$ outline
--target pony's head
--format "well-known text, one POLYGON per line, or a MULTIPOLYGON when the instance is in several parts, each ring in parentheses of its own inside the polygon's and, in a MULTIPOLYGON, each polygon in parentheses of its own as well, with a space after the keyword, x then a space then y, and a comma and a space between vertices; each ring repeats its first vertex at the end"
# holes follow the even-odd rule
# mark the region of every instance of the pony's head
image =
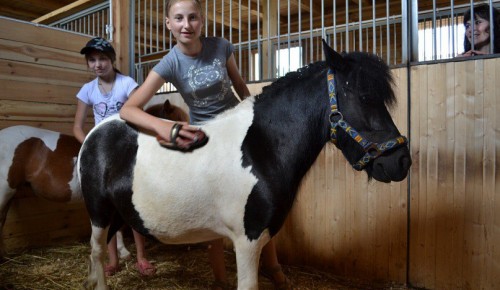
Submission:
POLYGON ((382 182, 401 181, 406 177, 411 164, 411 159, 406 138, 402 136, 394 123, 388 110, 397 102, 392 88, 393 80, 389 67, 379 58, 372 54, 357 52, 341 55, 329 47, 327 43, 323 40, 323 46, 327 64, 329 69, 328 85, 332 110, 330 115, 331 131, 331 139, 342 152, 348 161, 358 170, 364 169, 370 177, 382 182))
POLYGON ((157 117, 174 121, 180 121, 189 122, 189 116, 184 110, 177 106, 171 104, 168 99, 162 104, 158 104, 148 107, 145 111, 150 114, 157 117))

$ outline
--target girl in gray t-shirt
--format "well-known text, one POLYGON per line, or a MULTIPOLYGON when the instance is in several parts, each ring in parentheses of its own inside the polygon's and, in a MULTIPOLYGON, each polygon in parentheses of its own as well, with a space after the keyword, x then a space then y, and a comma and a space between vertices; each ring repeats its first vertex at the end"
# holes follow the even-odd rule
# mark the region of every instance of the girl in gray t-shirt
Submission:
POLYGON ((202 44, 200 53, 195 56, 190 56, 183 54, 177 45, 152 69, 157 73, 166 81, 172 83, 179 92, 190 109, 190 118, 191 123, 197 123, 211 119, 228 108, 232 108, 239 103, 231 88, 232 82, 228 74, 227 64, 233 53, 233 46, 226 39, 213 37, 207 38, 200 38, 202 44))
MULTIPOLYGON (((229 42, 221 38, 201 37, 201 33, 204 22, 200 1, 178 1, 172 0, 168 2, 166 22, 167 27, 178 42, 174 47, 149 74, 144 82, 123 106, 120 112, 120 116, 127 121, 157 134, 160 143, 167 142, 172 146, 182 149, 188 149, 194 147, 197 143, 200 133, 197 128, 185 125, 180 127, 172 122, 164 121, 146 113, 141 109, 149 101, 165 82, 171 82, 179 91, 190 109, 191 123, 196 123, 207 120, 234 106, 239 102, 231 90, 231 84, 241 100, 250 95, 249 91, 239 72, 233 52, 233 47, 229 42)), ((263 271, 267 272, 278 289, 291 289, 292 285, 282 271, 277 259, 274 241, 272 239, 262 250, 263 271)), ((216 281, 213 288, 224 289, 226 281, 222 238, 212 242, 209 252, 209 256, 216 281)))

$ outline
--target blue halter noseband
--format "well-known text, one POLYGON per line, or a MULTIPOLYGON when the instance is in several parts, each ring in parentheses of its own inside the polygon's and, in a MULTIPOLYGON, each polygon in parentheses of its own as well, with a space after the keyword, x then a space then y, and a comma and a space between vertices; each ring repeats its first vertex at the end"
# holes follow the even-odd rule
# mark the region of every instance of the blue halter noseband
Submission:
POLYGON ((338 109, 336 94, 336 90, 335 79, 333 71, 329 68, 327 77, 328 81, 328 87, 331 110, 330 116, 329 116, 331 127, 330 134, 331 140, 338 148, 337 139, 337 128, 342 129, 362 147, 365 153, 363 157, 355 163, 352 164, 353 168, 359 171, 363 169, 369 162, 375 159, 387 151, 407 144, 407 138, 403 136, 400 136, 382 143, 371 142, 364 138, 344 120, 342 113, 338 109))

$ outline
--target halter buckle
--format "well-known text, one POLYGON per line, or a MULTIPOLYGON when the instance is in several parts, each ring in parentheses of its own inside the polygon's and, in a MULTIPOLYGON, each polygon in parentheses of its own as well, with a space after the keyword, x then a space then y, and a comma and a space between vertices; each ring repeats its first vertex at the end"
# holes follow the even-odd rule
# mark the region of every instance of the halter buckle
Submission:
POLYGON ((340 121, 344 119, 343 116, 341 112, 337 110, 333 111, 332 110, 329 116, 330 121, 332 124, 336 124, 340 121), (338 118, 336 121, 335 119, 338 117, 338 118))

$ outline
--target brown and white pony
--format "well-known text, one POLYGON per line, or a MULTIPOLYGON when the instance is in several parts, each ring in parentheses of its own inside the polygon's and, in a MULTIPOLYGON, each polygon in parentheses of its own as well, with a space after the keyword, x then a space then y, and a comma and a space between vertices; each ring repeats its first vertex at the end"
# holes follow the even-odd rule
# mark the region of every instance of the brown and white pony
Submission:
MULTIPOLYGON (((37 196, 51 201, 67 203, 72 202, 83 202, 75 166, 77 158, 81 145, 74 137, 49 130, 20 125, 6 128, 0 131, 0 259, 6 253, 3 245, 2 232, 9 206, 17 192, 23 188, 37 196)), ((188 116, 182 109, 173 105, 167 100, 162 104, 154 105, 145 110, 156 116, 177 121, 188 121, 188 116)), ((123 259, 130 254, 123 244, 122 235, 117 232, 119 256, 123 259)))

